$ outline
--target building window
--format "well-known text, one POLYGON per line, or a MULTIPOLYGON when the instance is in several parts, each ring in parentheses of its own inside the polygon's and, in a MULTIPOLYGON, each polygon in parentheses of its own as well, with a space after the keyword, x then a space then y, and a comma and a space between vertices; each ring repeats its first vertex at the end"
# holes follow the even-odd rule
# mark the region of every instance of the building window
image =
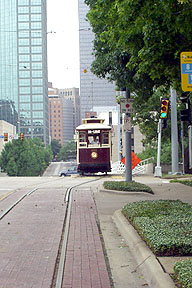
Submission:
POLYGON ((29 5, 29 0, 18 0, 18 5, 29 5))
POLYGON ((33 6, 35 7, 31 7, 31 13, 41 13, 41 6, 33 6))
POLYGON ((32 85, 36 86, 39 85, 43 85, 43 79, 32 79, 32 85))
POLYGON ((27 14, 29 13, 29 7, 18 7, 18 13, 27 14))
POLYGON ((30 53, 30 49, 29 46, 20 46, 19 49, 19 53, 21 54, 25 54, 23 53, 28 54, 30 53))
POLYGON ((20 79, 19 81, 19 85, 22 86, 30 86, 30 79, 20 79))

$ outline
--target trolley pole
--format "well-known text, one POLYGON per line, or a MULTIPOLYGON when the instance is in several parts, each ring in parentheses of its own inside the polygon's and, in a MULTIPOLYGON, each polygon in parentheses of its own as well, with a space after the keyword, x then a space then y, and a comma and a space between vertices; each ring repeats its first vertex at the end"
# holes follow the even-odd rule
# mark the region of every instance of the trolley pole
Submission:
MULTIPOLYGON (((131 182, 132 180, 132 165, 131 148, 131 131, 125 131, 125 169, 126 167, 125 174, 125 178, 126 182, 131 182)), ((130 91, 126 89, 126 99, 129 99, 130 97, 130 91)), ((126 116, 130 117, 131 116, 130 113, 126 113, 126 116)))

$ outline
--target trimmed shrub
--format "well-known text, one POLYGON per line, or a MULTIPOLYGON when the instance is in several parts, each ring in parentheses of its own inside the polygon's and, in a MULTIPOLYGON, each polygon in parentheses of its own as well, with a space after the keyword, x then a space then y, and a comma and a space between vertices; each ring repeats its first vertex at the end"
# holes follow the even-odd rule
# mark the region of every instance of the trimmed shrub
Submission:
POLYGON ((121 181, 105 181, 104 184, 103 183, 105 189, 112 190, 126 191, 137 192, 147 192, 153 194, 153 192, 151 188, 147 186, 147 185, 132 181, 131 182, 121 181))
POLYGON ((127 204, 123 207, 122 212, 125 216, 132 224, 136 229, 142 238, 157 256, 177 256, 192 255, 192 208, 189 204, 183 203, 178 200, 157 200, 153 201, 141 201, 127 204))

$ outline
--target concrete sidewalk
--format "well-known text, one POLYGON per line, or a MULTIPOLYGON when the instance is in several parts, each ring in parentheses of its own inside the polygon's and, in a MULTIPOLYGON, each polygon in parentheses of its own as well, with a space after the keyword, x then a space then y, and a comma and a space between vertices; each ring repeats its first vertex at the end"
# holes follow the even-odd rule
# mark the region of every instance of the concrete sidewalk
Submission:
MULTIPOLYGON (((133 180, 150 186, 154 192, 154 196, 147 193, 131 193, 129 192, 123 193, 116 191, 106 191, 100 186, 97 193, 95 191, 95 196, 99 213, 99 217, 101 222, 102 231, 107 245, 107 237, 105 237, 106 231, 106 220, 108 216, 112 217, 122 237, 126 242, 131 251, 138 266, 141 270, 149 286, 153 288, 171 288, 176 287, 169 275, 173 270, 174 262, 178 261, 178 257, 174 260, 175 257, 155 257, 155 256, 140 238, 137 233, 124 217, 118 209, 121 209, 126 203, 131 202, 147 200, 167 199, 180 200, 187 203, 192 204, 192 188, 178 183, 171 183, 166 179, 156 178, 152 176, 135 176, 133 180)), ((118 272, 114 275, 119 280, 118 272)), ((111 263, 113 263, 113 257, 111 254, 111 263)), ((122 176, 119 180, 123 181, 122 176)), ((116 180, 118 181, 118 177, 115 177, 116 180)), ((123 285, 118 287, 124 287, 123 285)))

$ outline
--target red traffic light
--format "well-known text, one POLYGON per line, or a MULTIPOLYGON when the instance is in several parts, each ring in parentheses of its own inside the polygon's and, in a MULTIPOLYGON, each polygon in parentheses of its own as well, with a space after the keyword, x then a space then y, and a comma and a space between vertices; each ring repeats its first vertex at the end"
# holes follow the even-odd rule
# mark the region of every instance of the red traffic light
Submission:
POLYGON ((4 133, 4 141, 8 141, 8 133, 4 133))
POLYGON ((23 141, 24 139, 24 133, 20 133, 20 140, 23 141))

